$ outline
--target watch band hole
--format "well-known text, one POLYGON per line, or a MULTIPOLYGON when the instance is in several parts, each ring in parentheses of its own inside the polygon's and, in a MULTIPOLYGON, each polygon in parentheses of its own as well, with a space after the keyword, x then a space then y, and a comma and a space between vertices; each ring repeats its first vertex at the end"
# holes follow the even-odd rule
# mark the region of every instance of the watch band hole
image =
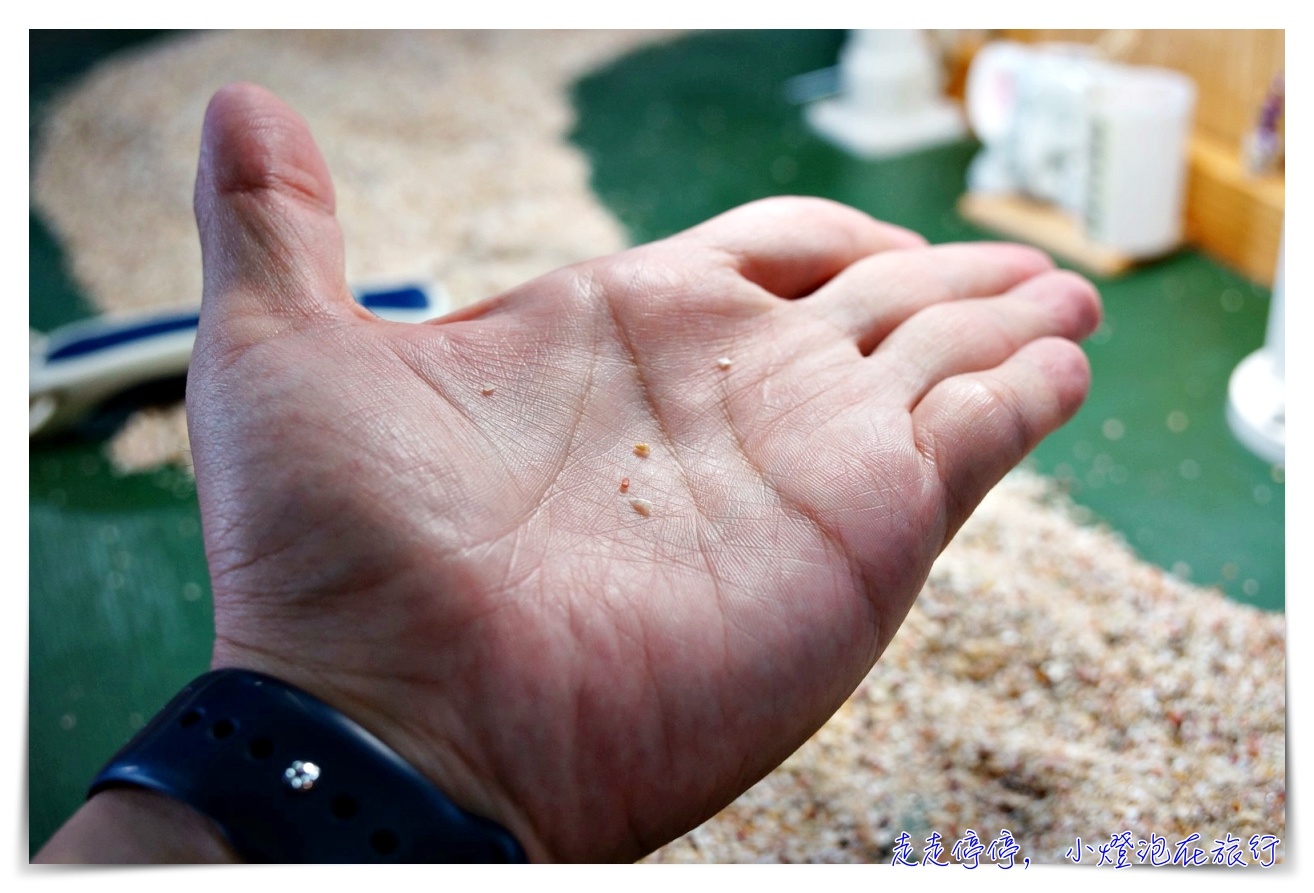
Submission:
POLYGON ((266 737, 259 737, 252 740, 249 744, 247 750, 250 757, 254 759, 263 759, 267 758, 272 754, 273 748, 272 741, 266 737))
POLYGON ((348 819, 354 816, 358 811, 358 804, 354 798, 344 793, 333 798, 330 805, 331 812, 336 817, 340 819, 348 819))
POLYGON ((219 719, 211 726, 210 733, 213 738, 217 740, 221 740, 230 736, 236 729, 234 722, 228 719, 219 719))
POLYGON ((198 723, 202 717, 200 712, 193 709, 185 712, 179 719, 179 725, 184 728, 190 727, 198 723))
POLYGON ((370 844, 377 853, 384 855, 388 855, 396 851, 399 844, 398 836, 390 830, 386 829, 376 829, 370 837, 370 844))

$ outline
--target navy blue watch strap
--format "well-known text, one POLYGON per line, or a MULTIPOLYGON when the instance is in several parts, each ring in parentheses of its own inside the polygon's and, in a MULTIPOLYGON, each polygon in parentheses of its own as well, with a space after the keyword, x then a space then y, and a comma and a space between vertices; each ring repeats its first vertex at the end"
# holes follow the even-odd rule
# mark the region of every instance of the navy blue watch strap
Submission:
POLYGON ((401 757, 353 721, 307 693, 271 677, 245 670, 227 669, 206 673, 187 686, 108 762, 92 782, 89 797, 112 786, 143 786, 187 803, 216 822, 238 854, 252 862, 524 862, 525 854, 514 838, 500 826, 462 810, 401 757))

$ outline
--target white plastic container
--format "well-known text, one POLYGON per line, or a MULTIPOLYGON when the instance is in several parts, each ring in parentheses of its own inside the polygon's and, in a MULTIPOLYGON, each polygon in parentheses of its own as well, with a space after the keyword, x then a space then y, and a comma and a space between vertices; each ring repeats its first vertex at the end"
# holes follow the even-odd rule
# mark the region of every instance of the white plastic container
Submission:
POLYGON ((1284 227, 1268 320, 1266 340, 1263 347, 1246 357, 1234 370, 1229 381, 1227 419, 1234 436, 1250 451, 1270 463, 1285 464, 1285 339, 1284 285, 1285 231, 1284 227))
POLYGON ((1089 112, 1086 95, 1098 63, 1090 46, 1061 43, 1032 46, 1003 41, 987 45, 977 54, 967 80, 965 101, 969 122, 986 149, 974 160, 968 174, 969 190, 980 193, 1017 193, 1056 205, 1080 218, 1084 210, 1088 164, 1089 112))
POLYGON ((918 30, 854 30, 841 51, 838 67, 840 94, 810 104, 805 110, 806 120, 818 134, 860 158, 892 157, 963 138, 968 131, 959 108, 941 95, 939 64, 926 33, 918 30))
POLYGON ((1166 69, 1099 65, 1087 95, 1090 120, 1089 167, 1083 223, 1088 236, 1096 241, 1140 258, 1169 252, 1180 244, 1182 236, 1187 145, 1195 102, 1195 86, 1187 76, 1166 69))
POLYGON ((1182 241, 1187 150, 1196 90, 1190 78, 1171 70, 1104 62, 1088 47, 1069 44, 1025 45, 1002 41, 982 48, 969 71, 966 95, 968 118, 984 146, 968 170, 968 189, 975 193, 1015 194, 1046 202, 1070 213, 1089 240, 1134 258, 1148 258, 1174 250, 1182 241))

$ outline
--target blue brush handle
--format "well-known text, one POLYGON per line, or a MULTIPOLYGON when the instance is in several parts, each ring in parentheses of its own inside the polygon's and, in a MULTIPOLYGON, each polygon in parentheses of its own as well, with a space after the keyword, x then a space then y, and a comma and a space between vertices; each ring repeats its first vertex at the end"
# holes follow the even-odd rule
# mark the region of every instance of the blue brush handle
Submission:
MULTIPOLYGON (((200 317, 197 310, 159 313, 128 320, 110 320, 102 319, 73 324, 51 334, 47 342, 44 359, 46 363, 53 363, 156 338, 181 331, 195 331, 200 317)), ((362 291, 356 296, 359 303, 382 317, 399 319, 415 313, 423 314, 434 309, 428 290, 423 286, 413 285, 381 290, 362 291)))
MULTIPOLYGON (((29 373, 30 435, 52 433, 69 425, 88 410, 115 393, 146 382, 185 374, 200 317, 196 310, 147 313, 126 319, 95 319, 64 326, 44 338, 34 337, 29 373)), ((417 323, 447 312, 446 293, 436 286, 410 283, 382 288, 360 289, 356 296, 360 304, 385 320, 417 323)))

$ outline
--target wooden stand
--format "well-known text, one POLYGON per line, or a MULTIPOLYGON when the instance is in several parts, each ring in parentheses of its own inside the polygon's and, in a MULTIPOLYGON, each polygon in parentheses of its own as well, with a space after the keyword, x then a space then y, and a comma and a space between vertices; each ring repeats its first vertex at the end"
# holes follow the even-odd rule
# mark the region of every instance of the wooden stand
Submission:
POLYGON ((961 197, 958 204, 959 213, 967 220, 983 228, 1039 247, 1094 275, 1110 277, 1126 272, 1136 262, 1132 257, 1109 247, 1092 241, 1082 233, 1077 223, 1070 215, 1054 206, 1014 196, 968 193, 961 197))
POLYGON ((1253 279, 1271 287, 1273 282, 1281 239, 1285 202, 1285 179, 1283 174, 1251 175, 1243 167, 1237 148, 1197 132, 1191 141, 1186 206, 1186 234, 1189 242, 1253 279))

